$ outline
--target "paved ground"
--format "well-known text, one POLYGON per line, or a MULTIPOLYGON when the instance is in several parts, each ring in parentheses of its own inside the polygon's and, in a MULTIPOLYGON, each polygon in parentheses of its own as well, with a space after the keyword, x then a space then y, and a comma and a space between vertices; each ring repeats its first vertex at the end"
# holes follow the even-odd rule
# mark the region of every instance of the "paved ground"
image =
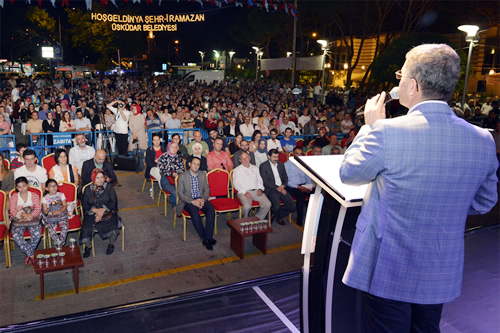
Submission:
MULTIPOLYGON (((251 243, 251 239, 247 239, 245 245, 245 258, 241 261, 229 247, 230 229, 226 226, 226 214, 219 216, 217 242, 214 251, 209 251, 203 246, 189 220, 187 226, 187 240, 182 242, 182 220, 177 220, 177 227, 173 229, 173 217, 170 207, 166 218, 163 214, 163 205, 158 207, 149 195, 148 186, 144 193, 140 192, 144 178, 142 174, 120 172, 118 176, 119 184, 116 188, 122 218, 125 226, 125 251, 121 252, 121 237, 117 240, 115 252, 110 256, 105 255, 107 244, 97 236, 95 240, 96 256, 84 260, 85 266, 80 269, 80 294, 74 294, 71 270, 45 274, 45 300, 40 300, 39 276, 35 274, 33 268, 24 266, 24 256, 17 247, 12 253, 13 267, 6 269, 3 254, 0 260, 0 326, 46 318, 95 309, 224 285, 246 280, 299 269, 302 261, 300 253, 301 229, 293 224, 282 226, 276 225, 268 240, 268 255, 262 255, 251 243)), ((77 239, 78 234, 74 233, 69 235, 77 239)), ((39 249, 43 247, 41 241, 39 249)))

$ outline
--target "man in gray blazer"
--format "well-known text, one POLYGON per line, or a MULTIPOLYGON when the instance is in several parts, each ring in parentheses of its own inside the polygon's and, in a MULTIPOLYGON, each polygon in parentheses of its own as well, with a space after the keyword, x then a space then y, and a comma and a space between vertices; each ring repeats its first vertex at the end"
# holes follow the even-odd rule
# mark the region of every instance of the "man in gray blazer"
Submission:
POLYGON ((278 160, 279 154, 278 149, 271 149, 268 153, 268 160, 260 165, 260 172, 265 188, 264 192, 272 204, 271 210, 279 225, 285 225, 283 217, 296 210, 295 204, 292 197, 285 189, 288 184, 288 179, 284 164, 278 160), (283 205, 280 204, 280 199, 285 204, 283 205))
POLYGON ((191 162, 189 172, 185 172, 179 175, 177 191, 178 200, 177 207, 178 212, 185 210, 190 214, 192 222, 204 245, 209 250, 213 250, 213 245, 217 244, 213 237, 213 233, 215 221, 215 211, 211 203, 208 201, 210 190, 205 173, 199 170, 201 162, 200 158, 194 157, 191 162), (205 214, 206 224, 204 228, 199 211, 201 211, 205 214))

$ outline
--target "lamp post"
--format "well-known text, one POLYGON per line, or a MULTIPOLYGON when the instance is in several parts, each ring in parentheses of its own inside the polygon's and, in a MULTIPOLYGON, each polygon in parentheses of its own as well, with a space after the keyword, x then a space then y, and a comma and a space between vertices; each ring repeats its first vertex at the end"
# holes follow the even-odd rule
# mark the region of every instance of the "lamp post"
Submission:
POLYGON ((466 70, 465 79, 461 104, 462 111, 464 109, 466 95, 466 91, 467 87, 470 68, 470 65, 472 53, 474 47, 474 43, 479 41, 479 36, 476 35, 480 27, 473 25, 462 25, 457 28, 467 34, 465 40, 468 42, 470 42, 469 47, 468 57, 466 70))
POLYGON ((216 64, 216 69, 218 69, 218 68, 219 63, 220 55, 219 51, 215 50, 213 50, 214 54, 215 54, 216 64))
POLYGON ((262 54, 261 48, 260 48, 256 46, 251 47, 255 50, 256 56, 256 77, 255 79, 257 82, 259 70, 259 58, 261 59, 262 54))
POLYGON ((232 66, 232 59, 235 54, 235 52, 233 51, 229 51, 230 62, 229 65, 229 70, 231 70, 232 66))
POLYGON ((325 69, 326 57, 328 53, 329 48, 328 47, 328 41, 324 40, 319 40, 317 41, 321 46, 322 51, 323 49, 322 64, 322 71, 321 90, 321 101, 323 105, 325 102, 324 82, 325 78, 325 69))
POLYGON ((198 51, 201 57, 201 70, 203 70, 203 61, 205 54, 205 52, 199 51, 198 51))

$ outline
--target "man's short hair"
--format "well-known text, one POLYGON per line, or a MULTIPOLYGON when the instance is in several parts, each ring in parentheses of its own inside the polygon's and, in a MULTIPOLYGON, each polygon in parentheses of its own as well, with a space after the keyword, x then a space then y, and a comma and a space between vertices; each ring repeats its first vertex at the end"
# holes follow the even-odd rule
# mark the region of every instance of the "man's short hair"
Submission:
POLYGON ((16 150, 18 153, 21 149, 26 148, 27 148, 27 145, 24 143, 17 143, 16 146, 16 150))
POLYGON ((201 165, 201 158, 198 157, 193 155, 190 164, 194 159, 195 161, 195 159, 199 161, 201 165))
POLYGON ((428 98, 446 101, 452 96, 456 85, 458 83, 460 72, 460 59, 456 52, 448 45, 444 44, 422 44, 410 50, 406 55, 407 76, 416 80, 419 88, 424 96, 428 98))
POLYGON ((34 150, 30 149, 26 149, 23 153, 23 158, 27 157, 25 156, 29 156, 31 155, 36 157, 36 152, 34 150))
POLYGON ((273 132, 277 134, 278 134, 278 132, 275 128, 271 129, 270 133, 271 132, 272 134, 273 132))
POLYGON ((209 134, 214 131, 218 131, 217 130, 216 128, 211 128, 208 132, 209 134))
POLYGON ((285 130, 285 133, 288 129, 289 130, 293 132, 293 130, 289 127, 288 126, 285 130))
POLYGON ((271 156, 275 154, 279 154, 279 151, 277 149, 273 148, 274 149, 270 149, 268 152, 268 156, 271 156))
POLYGON ((218 140, 222 141, 223 144, 224 142, 224 141, 221 137, 217 137, 216 139, 215 137, 214 143, 218 140))
POLYGON ((293 153, 295 150, 299 150, 302 151, 302 147, 296 146, 293 148, 293 153))

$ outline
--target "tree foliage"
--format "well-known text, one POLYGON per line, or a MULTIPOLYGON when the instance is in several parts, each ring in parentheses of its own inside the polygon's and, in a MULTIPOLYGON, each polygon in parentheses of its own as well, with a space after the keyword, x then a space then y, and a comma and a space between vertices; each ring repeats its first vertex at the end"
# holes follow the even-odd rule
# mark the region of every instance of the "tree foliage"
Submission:
MULTIPOLYGON (((71 25, 70 31, 72 38, 73 47, 77 48, 81 48, 86 52, 90 52, 99 55, 100 58, 109 57, 110 50, 114 49, 113 44, 115 39, 115 35, 111 28, 111 22, 92 21, 90 12, 83 13, 80 9, 74 10, 68 8, 66 11, 68 16, 68 20, 71 25)), ((104 9, 95 8, 96 11, 105 12, 104 9)), ((93 6, 97 7, 97 3, 93 6)), ((99 69, 104 70, 108 68, 106 68, 99 69)))
MULTIPOLYGON (((372 71, 371 78, 379 84, 382 85, 383 90, 387 90, 390 85, 398 85, 399 81, 395 77, 395 72, 400 69, 401 69, 405 61, 405 56, 408 51, 414 47, 426 43, 441 43, 448 44, 457 51, 461 61, 461 73, 465 73, 466 63, 466 55, 464 51, 460 49, 457 50, 457 46, 452 43, 446 38, 440 35, 429 33, 412 33, 408 34, 405 34, 395 39, 386 50, 383 54, 378 55, 374 60, 372 64, 372 71)), ((456 90, 458 93, 463 86, 457 85, 456 90)))
POLYGON ((36 6, 30 6, 26 13, 26 18, 28 22, 30 22, 33 27, 36 28, 37 32, 41 35, 45 33, 51 33, 55 32, 56 20, 47 13, 47 11, 36 6))

